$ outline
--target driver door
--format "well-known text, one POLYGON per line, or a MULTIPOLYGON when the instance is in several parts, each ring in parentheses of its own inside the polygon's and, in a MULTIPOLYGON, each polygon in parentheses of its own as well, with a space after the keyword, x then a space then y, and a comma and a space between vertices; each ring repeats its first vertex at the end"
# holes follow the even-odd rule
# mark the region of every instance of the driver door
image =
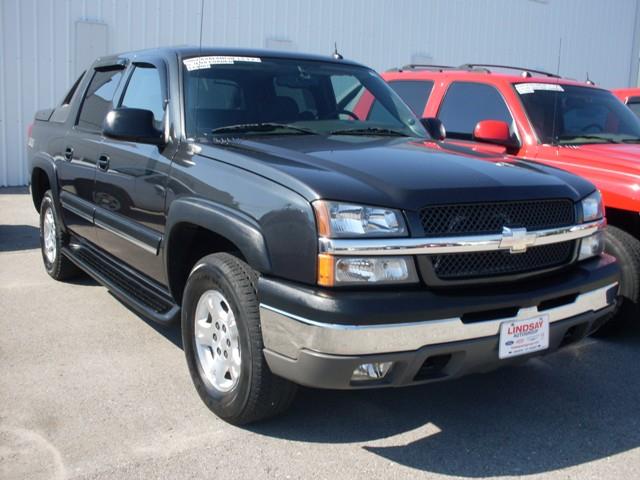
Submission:
MULTIPOLYGON (((160 248, 165 228, 165 209, 166 187, 172 159, 176 152, 173 142, 161 147, 153 145, 115 139, 105 137, 101 146, 93 196, 96 204, 95 222, 97 229, 97 242, 102 249, 127 263, 140 272, 161 283, 166 281, 160 248)), ((130 64, 126 74, 126 80, 114 103, 115 108, 137 108, 153 111, 157 129, 165 129, 168 121, 167 108, 168 103, 167 68, 163 60, 154 58, 140 58, 130 64)))

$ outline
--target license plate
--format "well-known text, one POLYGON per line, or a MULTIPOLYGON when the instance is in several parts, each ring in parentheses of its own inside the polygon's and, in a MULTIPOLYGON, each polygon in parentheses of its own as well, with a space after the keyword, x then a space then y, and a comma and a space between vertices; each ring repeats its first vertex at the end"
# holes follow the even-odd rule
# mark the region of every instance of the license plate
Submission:
POLYGON ((527 354, 547 349, 549 346, 549 319, 548 315, 540 315, 528 319, 503 322, 500 326, 499 355, 500 359, 508 358, 527 354))

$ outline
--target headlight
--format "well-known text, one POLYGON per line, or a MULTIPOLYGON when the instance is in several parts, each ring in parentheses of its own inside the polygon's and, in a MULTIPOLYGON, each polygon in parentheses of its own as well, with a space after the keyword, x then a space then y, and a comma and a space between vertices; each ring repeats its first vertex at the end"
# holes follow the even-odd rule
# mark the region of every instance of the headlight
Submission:
POLYGON ((360 285, 369 284, 404 284, 419 282, 414 262, 412 257, 400 256, 351 257, 343 256, 336 256, 321 254, 318 258, 318 284, 324 286, 360 285))
POLYGON ((604 216, 604 211, 601 194, 597 189, 596 191, 582 200, 583 222, 587 222, 597 220, 604 216))
POLYGON ((350 204, 328 201, 317 201, 313 203, 320 236, 335 238, 371 237, 399 237, 407 235, 407 229, 401 212, 393 209, 350 204))
POLYGON ((605 246, 605 231, 601 230, 590 236, 582 239, 580 245, 580 250, 578 260, 582 260, 596 256, 600 255, 604 252, 605 246))

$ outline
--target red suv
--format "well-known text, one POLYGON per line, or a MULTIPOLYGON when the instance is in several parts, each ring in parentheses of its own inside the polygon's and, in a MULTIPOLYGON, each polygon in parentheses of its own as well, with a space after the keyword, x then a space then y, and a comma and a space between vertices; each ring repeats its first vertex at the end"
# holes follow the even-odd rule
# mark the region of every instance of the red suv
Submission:
MULTIPOLYGON (((466 65, 455 67, 409 65, 381 75, 419 117, 439 119, 446 129, 447 143, 462 143, 478 149, 498 150, 561 168, 582 176, 595 183, 603 195, 609 226, 607 237, 607 251, 618 258, 622 269, 621 294, 621 307, 617 318, 638 319, 640 300, 640 120, 609 91, 587 83, 570 80, 545 72, 495 65, 466 65)), ((374 103, 370 108, 372 114, 376 107, 374 103)))

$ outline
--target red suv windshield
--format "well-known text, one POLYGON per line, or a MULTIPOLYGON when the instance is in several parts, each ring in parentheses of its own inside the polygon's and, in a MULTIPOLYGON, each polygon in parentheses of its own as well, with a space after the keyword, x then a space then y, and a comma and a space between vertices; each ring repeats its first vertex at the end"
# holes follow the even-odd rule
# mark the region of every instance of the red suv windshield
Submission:
POLYGON ((516 83, 514 87, 536 132, 541 143, 546 144, 624 143, 640 142, 640 120, 611 93, 600 89, 561 84, 539 83, 516 83))

